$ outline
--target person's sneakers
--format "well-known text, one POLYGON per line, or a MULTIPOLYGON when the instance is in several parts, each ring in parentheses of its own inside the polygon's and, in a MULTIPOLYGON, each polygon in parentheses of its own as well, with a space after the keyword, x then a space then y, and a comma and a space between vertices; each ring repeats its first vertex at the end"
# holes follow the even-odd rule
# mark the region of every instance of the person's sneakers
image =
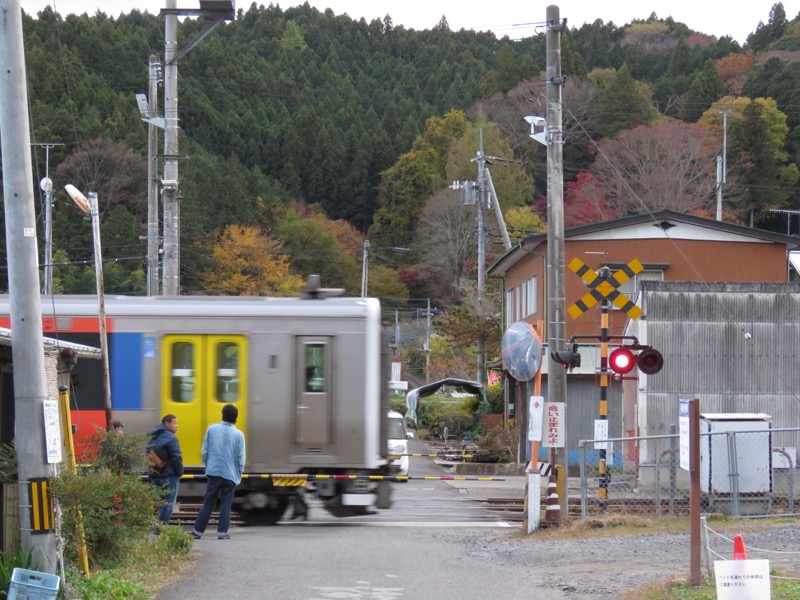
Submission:
POLYGON ((225 533, 223 534, 218 534, 218 539, 223 540, 231 539, 231 537, 229 534, 225 533))
POLYGON ((194 539, 198 540, 202 538, 202 533, 199 533, 194 530, 192 530, 191 534, 194 539))

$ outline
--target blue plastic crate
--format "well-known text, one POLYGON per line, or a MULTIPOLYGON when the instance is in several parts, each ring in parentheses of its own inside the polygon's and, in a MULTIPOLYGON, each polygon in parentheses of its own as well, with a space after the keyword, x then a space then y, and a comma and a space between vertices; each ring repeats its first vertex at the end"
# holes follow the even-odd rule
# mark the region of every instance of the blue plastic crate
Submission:
POLYGON ((7 600, 46 600, 55 599, 59 588, 60 580, 59 576, 51 574, 18 568, 13 569, 7 600))

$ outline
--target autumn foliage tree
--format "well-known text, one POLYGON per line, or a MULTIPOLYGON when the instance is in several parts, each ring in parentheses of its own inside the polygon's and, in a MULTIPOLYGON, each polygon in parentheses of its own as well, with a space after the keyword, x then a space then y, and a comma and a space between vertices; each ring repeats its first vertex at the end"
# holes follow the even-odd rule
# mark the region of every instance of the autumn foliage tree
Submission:
POLYGON ((724 110, 728 111, 728 157, 729 179, 731 174, 738 178, 740 182, 738 190, 728 183, 727 189, 734 192, 732 207, 752 226, 772 208, 784 205, 791 199, 792 192, 800 177, 797 164, 790 161, 785 147, 789 131, 786 115, 778 109, 776 102, 773 98, 724 97, 712 105, 701 118, 700 123, 714 123, 720 120, 719 113, 724 110))
POLYGON ((204 273, 200 278, 204 285, 204 293, 215 295, 269 296, 297 296, 304 286, 303 278, 290 273, 290 262, 280 242, 270 238, 257 228, 235 225, 229 225, 223 232, 213 250, 213 260, 215 268, 204 273))
POLYGON ((614 138, 599 142, 599 153, 592 170, 600 182, 598 189, 591 193, 600 193, 621 216, 665 209, 688 213, 702 213, 711 209, 715 202, 716 174, 716 156, 719 147, 715 138, 715 131, 707 125, 676 122, 661 122, 652 126, 641 126, 622 132, 614 138))
POLYGON ((575 182, 565 184, 564 219, 564 226, 568 228, 616 219, 619 215, 619 211, 605 195, 603 189, 603 181, 597 176, 591 173, 580 173, 575 182))

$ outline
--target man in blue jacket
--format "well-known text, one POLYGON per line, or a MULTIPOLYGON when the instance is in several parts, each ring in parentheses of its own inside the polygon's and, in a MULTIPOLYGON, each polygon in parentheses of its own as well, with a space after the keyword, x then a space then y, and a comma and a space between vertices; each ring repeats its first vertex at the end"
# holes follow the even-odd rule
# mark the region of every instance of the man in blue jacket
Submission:
POLYGON ((197 517, 192 534, 195 539, 201 539, 215 505, 219 499, 219 519, 217 527, 217 539, 231 539, 228 531, 231 518, 231 508, 236 486, 240 483, 245 464, 245 442, 243 433, 234 427, 238 417, 238 407, 227 403, 222 410, 222 422, 211 425, 206 432, 201 451, 202 459, 206 466, 207 485, 203 505, 197 517))
POLYGON ((159 470, 151 467, 150 482, 161 490, 161 501, 158 518, 165 525, 169 523, 176 501, 180 478, 184 472, 182 453, 176 433, 178 425, 176 415, 168 414, 163 417, 161 424, 149 430, 147 434, 150 438, 146 451, 148 455, 151 450, 163 461, 163 465, 159 470))

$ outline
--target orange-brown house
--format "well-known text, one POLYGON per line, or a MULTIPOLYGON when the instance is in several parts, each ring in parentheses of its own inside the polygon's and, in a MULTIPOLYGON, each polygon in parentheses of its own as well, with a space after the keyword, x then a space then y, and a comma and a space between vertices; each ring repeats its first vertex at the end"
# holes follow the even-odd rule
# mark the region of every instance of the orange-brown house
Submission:
MULTIPOLYGON (((582 279, 567 267, 575 258, 594 271, 608 266, 613 273, 636 259, 645 268, 618 287, 619 291, 635 302, 640 282, 650 280, 670 282, 760 282, 787 283, 790 271, 789 251, 800 244, 797 238, 742 226, 670 211, 658 211, 564 230, 564 241, 564 268, 565 305, 568 309, 586 295, 589 289, 582 279)), ((503 278, 503 311, 505 328, 518 321, 546 323, 541 337, 545 345, 543 355, 548 358, 547 337, 547 273, 548 265, 547 234, 527 237, 500 258, 488 270, 488 276, 503 278)), ((571 450, 578 439, 593 439, 592 422, 597 412, 599 354, 596 342, 581 340, 582 365, 568 375, 567 439, 571 450)), ((566 314, 565 322, 566 340, 573 335, 599 336, 601 311, 598 305, 583 311, 576 319, 566 314)), ((621 386, 617 383, 608 387, 609 415, 609 438, 630 434, 630 425, 622 423, 621 386)), ((609 335, 624 335, 628 317, 625 312, 612 305, 609 314, 609 335)), ((546 399, 546 382, 549 359, 543 361, 543 393, 546 399)), ((517 397, 524 398, 533 393, 531 381, 517 397)), ((513 415, 516 398, 510 397, 506 415, 513 415)))

